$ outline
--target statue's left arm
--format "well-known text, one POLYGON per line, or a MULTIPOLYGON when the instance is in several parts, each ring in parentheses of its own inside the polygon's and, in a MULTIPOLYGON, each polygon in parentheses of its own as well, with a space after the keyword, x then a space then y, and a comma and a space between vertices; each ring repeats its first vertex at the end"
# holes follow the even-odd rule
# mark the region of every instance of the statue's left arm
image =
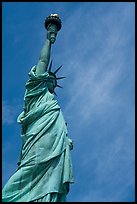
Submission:
POLYGON ((73 140, 69 138, 68 139, 70 150, 74 149, 73 148, 73 140))

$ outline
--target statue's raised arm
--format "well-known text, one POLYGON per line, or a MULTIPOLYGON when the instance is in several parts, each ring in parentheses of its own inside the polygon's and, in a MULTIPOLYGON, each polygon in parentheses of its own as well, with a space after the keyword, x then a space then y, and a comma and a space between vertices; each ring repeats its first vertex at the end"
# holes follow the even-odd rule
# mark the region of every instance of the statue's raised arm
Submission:
POLYGON ((45 23, 45 27, 47 30, 47 34, 46 41, 41 51, 41 52, 37 66, 36 73, 38 75, 45 73, 45 71, 47 71, 48 66, 50 58, 51 48, 51 44, 53 44, 54 43, 56 39, 57 33, 60 30, 61 26, 61 20, 59 19, 59 15, 57 14, 52 14, 46 18, 45 23))

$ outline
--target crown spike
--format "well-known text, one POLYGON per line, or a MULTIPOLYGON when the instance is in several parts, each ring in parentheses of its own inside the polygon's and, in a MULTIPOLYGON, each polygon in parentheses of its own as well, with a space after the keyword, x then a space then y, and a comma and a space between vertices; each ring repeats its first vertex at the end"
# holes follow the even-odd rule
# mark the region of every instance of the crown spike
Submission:
POLYGON ((63 87, 57 84, 56 86, 60 88, 64 88, 63 87))
POLYGON ((63 65, 62 65, 53 73, 56 74, 63 65))
POLYGON ((60 77, 56 78, 56 80, 58 80, 66 78, 67 77, 60 77))
POLYGON ((50 65, 48 71, 49 72, 51 72, 52 64, 53 60, 51 60, 50 65))
POLYGON ((57 96, 56 92, 54 90, 53 93, 57 96))

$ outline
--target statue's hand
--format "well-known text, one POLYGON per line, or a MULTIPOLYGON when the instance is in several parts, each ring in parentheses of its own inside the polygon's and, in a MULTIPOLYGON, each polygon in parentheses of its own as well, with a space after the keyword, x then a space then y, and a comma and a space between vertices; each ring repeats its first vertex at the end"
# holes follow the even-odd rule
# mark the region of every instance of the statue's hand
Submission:
POLYGON ((47 38, 52 44, 56 41, 57 29, 55 25, 49 25, 48 27, 47 34, 47 38))
POLYGON ((68 139, 70 150, 74 149, 73 148, 73 142, 69 137, 68 139))

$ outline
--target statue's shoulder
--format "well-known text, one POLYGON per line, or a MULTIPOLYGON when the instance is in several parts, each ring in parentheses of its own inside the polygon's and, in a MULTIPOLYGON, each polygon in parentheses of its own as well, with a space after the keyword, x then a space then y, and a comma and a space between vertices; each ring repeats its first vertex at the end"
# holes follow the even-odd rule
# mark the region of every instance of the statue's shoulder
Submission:
POLYGON ((42 74, 40 74, 38 75, 36 71, 37 67, 37 65, 34 65, 31 69, 28 75, 29 75, 29 79, 32 80, 44 80, 48 78, 49 77, 49 73, 47 71, 42 74))
POLYGON ((38 75, 36 73, 36 68, 37 66, 36 65, 32 67, 28 75, 29 75, 28 81, 27 79, 25 86, 26 91, 26 95, 27 94, 31 92, 32 94, 32 91, 35 92, 43 90, 44 91, 46 89, 45 82, 49 76, 49 75, 46 71, 44 74, 38 75))

